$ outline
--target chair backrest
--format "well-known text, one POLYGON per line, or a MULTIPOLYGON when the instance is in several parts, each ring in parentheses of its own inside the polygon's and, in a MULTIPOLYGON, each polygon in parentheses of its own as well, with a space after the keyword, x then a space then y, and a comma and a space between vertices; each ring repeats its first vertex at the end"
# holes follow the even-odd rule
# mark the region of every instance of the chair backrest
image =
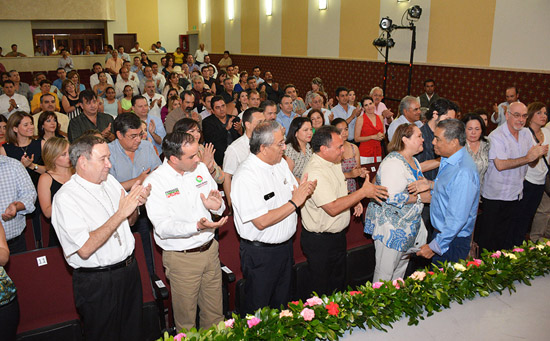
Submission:
POLYGON ((65 322, 79 319, 74 301, 72 281, 72 270, 65 261, 61 248, 45 248, 12 255, 5 269, 14 282, 17 288, 20 311, 20 321, 17 334, 65 322))

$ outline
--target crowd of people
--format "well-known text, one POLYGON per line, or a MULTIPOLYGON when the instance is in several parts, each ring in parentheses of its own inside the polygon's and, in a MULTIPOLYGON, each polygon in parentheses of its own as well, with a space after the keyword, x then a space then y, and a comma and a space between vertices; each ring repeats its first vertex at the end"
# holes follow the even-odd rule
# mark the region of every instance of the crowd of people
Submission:
MULTIPOLYGON (((0 234, 0 265, 7 261, 3 251, 25 252, 26 215, 31 215, 35 233, 40 233, 40 214, 51 221, 48 246, 61 246, 73 273, 75 304, 83 320, 86 339, 139 337, 142 294, 132 232, 140 232, 149 272, 153 272, 151 237, 163 251, 163 265, 171 286, 176 329, 195 327, 198 306, 200 327, 206 328, 223 321, 220 265, 216 232, 231 218, 240 237, 239 253, 245 285, 246 313, 268 305, 277 309, 289 301, 293 260, 292 239, 301 218, 301 246, 308 263, 310 291, 325 295, 346 287, 346 232, 352 216, 364 217, 364 232, 374 239, 376 264, 373 280, 392 280, 405 276, 411 260, 421 258, 435 262, 465 260, 476 241, 482 249, 496 250, 521 244, 528 234, 532 240, 549 237, 550 199, 544 194, 550 133, 547 129, 547 106, 539 102, 523 104, 515 87, 506 88, 506 101, 494 107, 493 115, 480 111, 464 114, 455 103, 436 94, 435 80, 424 81, 425 94, 403 97, 395 114, 383 103, 384 91, 378 86, 362 97, 353 90, 341 85, 330 96, 317 76, 303 100, 294 84, 278 85, 271 71, 255 66, 250 74, 234 64, 227 50, 215 66, 202 44, 195 54, 184 55, 179 48, 163 57, 159 66, 135 43, 133 60, 122 46, 106 55, 105 64, 94 63, 90 84, 82 85, 77 71, 68 69, 69 63, 58 68, 56 81, 47 80, 44 74, 33 75, 33 88, 22 82, 16 69, 2 75, 0 106, 0 209, 2 216, 0 234), (499 125, 487 136, 488 119, 499 125)), ((0 320, 17 313, 17 293, 7 274, 0 266, 0 320)), ((2 335, 15 335, 16 321, 0 327, 2 335)))

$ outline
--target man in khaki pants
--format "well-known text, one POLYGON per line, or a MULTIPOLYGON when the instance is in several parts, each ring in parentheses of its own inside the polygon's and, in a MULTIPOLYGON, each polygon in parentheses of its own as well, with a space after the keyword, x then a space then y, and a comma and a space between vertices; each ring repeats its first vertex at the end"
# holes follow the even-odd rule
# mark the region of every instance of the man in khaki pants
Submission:
POLYGON ((538 207, 531 226, 530 237, 531 241, 536 242, 543 238, 550 238, 550 198, 545 192, 538 207))

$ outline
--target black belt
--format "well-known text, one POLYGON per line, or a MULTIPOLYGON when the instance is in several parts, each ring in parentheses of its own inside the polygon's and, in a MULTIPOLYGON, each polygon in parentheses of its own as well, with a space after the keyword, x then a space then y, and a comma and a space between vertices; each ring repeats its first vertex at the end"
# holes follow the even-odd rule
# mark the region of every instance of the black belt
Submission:
POLYGON ((75 271, 82 272, 100 272, 116 270, 122 268, 126 267, 130 265, 134 262, 134 253, 132 253, 129 257, 122 261, 113 265, 106 266, 102 267, 98 267, 90 268, 82 267, 75 269, 75 271))
POLYGON ((178 251, 176 252, 186 253, 203 252, 208 250, 212 244, 214 239, 211 239, 210 241, 198 247, 192 249, 186 250, 178 251))
POLYGON ((17 242, 23 237, 24 239, 24 235, 22 232, 20 235, 9 240, 7 240, 7 244, 10 245, 12 245, 17 242))
POLYGON ((258 247, 275 247, 283 245, 289 242, 287 241, 280 243, 265 243, 257 241, 252 241, 244 239, 241 239, 241 241, 247 244, 258 247))

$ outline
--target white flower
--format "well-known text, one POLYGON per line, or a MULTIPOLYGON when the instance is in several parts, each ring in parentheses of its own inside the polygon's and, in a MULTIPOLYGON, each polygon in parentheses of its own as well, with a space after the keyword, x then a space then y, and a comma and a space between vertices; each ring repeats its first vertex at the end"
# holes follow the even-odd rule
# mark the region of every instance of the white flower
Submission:
POLYGON ((458 263, 455 263, 453 266, 456 270, 460 271, 464 271, 466 270, 466 266, 465 268, 462 264, 458 263))

